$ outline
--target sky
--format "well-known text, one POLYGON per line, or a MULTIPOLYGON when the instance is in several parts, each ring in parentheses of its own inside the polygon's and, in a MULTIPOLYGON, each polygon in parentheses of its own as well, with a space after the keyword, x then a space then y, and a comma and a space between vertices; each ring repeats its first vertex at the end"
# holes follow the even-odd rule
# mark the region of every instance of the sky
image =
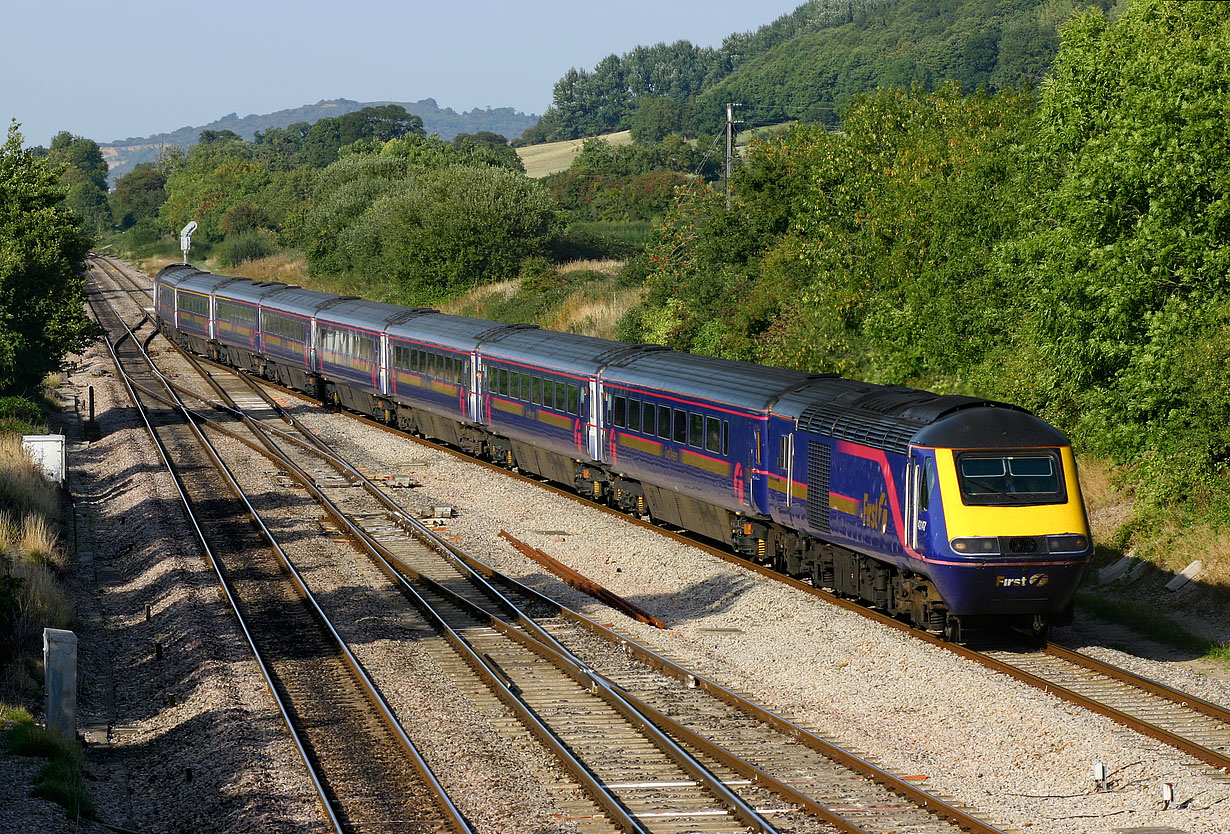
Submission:
POLYGON ((20 121, 25 145, 45 145, 62 130, 103 143, 206 124, 230 113, 261 114, 329 99, 416 101, 429 97, 460 112, 477 107, 507 107, 540 115, 550 104, 554 84, 571 66, 589 70, 606 55, 626 53, 637 46, 685 39, 699 46, 718 46, 727 34, 753 30, 800 6, 804 0, 673 0, 622 0, 612 3, 538 1, 440 0, 431 3, 397 0, 268 2, 264 1, 113 0, 112 4, 74 0, 0 0, 0 17, 8 34, 0 54, 0 119, 20 121))

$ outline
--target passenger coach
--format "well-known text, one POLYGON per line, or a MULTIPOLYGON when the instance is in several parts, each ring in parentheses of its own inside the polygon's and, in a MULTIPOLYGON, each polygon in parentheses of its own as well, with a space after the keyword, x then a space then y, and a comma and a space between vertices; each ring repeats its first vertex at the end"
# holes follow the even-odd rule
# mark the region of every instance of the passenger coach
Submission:
POLYGON ((337 296, 271 282, 255 282, 174 265, 155 278, 156 317, 167 336, 190 350, 377 419, 573 487, 596 500, 722 541, 746 557, 853 597, 958 640, 968 626, 1003 622, 1040 632, 1071 617, 1072 600, 1093 553, 1069 441, 1047 423, 1011 405, 673 352, 657 346, 631 344, 337 296))

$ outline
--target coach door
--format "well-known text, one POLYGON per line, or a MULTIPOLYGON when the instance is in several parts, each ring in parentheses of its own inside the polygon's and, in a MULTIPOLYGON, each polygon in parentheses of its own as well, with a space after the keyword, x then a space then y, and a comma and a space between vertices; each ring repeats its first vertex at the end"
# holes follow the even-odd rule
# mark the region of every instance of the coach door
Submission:
POLYGON ((389 348, 389 342, 387 333, 381 333, 378 338, 378 355, 377 359, 379 368, 379 378, 378 389, 381 394, 387 395, 389 392, 388 370, 389 348))
POLYGON ((930 458, 913 450, 907 463, 906 480, 906 541, 909 548, 917 553, 921 552, 921 548, 929 521, 929 509, 930 487, 935 480, 933 464, 930 458))
POLYGON ((603 413, 602 402, 599 397, 599 383, 596 377, 588 380, 588 404, 581 408, 583 414, 587 407, 588 413, 586 417, 587 423, 588 449, 589 457, 593 460, 602 460, 601 454, 602 448, 602 423, 603 413))
POLYGON ((470 354, 469 369, 469 393, 468 397, 469 409, 469 419, 476 423, 480 423, 481 405, 481 395, 479 387, 481 377, 478 354, 476 350, 470 354))

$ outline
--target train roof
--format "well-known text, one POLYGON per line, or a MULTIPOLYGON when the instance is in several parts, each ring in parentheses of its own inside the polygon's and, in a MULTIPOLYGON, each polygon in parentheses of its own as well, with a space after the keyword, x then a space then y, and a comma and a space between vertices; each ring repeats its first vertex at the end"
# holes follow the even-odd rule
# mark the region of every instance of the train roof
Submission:
POLYGON ((240 280, 231 276, 221 275, 205 272, 197 271, 190 274, 180 275, 174 285, 176 290, 208 295, 213 294, 220 286, 240 280))
POLYGON ((644 350, 618 358, 602 375, 604 381, 638 386, 734 406, 754 411, 765 411, 786 391, 806 382, 810 377, 802 372, 730 360, 664 350, 644 350))
POLYGON ((903 454, 912 446, 956 448, 1001 448, 1069 445, 1067 439, 1047 423, 1016 406, 990 400, 952 395, 942 395, 902 386, 886 386, 835 377, 817 377, 795 390, 784 394, 774 408, 774 414, 795 419, 797 429, 903 454))
POLYGON ((292 314, 311 319, 318 311, 352 297, 335 295, 294 286, 289 286, 284 289, 273 292, 262 299, 262 306, 268 309, 292 314))
POLYGON ((512 325, 484 319, 436 313, 432 315, 423 315, 389 325, 388 332, 389 337, 419 342, 468 353, 472 352, 486 339, 492 335, 508 329, 525 328, 530 325, 512 325))
POLYGON ((176 286, 185 279, 197 273, 203 272, 196 267, 189 264, 170 264, 159 271, 155 277, 155 281, 164 283, 171 286, 176 286))
POLYGON ((223 297, 252 304, 259 304, 265 297, 284 289, 288 288, 288 285, 280 282, 256 282, 245 279, 237 279, 237 283, 229 283, 218 286, 222 291, 223 297))
POLYGON ((621 356, 640 351, 656 349, 600 338, 535 328, 518 327, 506 329, 491 335, 482 345, 484 355, 497 361, 507 361, 548 368, 560 372, 593 377, 609 363, 621 356))
POLYGON ((346 325, 358 325, 370 330, 382 332, 390 325, 408 320, 426 314, 438 314, 431 308, 412 308, 380 302, 351 298, 346 298, 321 310, 318 315, 318 320, 346 325))

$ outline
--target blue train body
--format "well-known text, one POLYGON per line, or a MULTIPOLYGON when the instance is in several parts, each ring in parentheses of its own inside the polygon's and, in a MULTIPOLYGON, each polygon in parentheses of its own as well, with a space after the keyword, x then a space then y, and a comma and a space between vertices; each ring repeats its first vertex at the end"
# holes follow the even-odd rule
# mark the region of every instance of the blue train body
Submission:
POLYGON ((196 352, 404 428, 572 486, 595 499, 692 530, 784 572, 862 599, 926 628, 958 634, 963 623, 994 621, 1045 628, 1069 616, 1075 591, 1092 555, 1071 445, 1048 424, 1011 405, 672 352, 667 350, 331 295, 284 285, 216 275, 178 264, 161 271, 155 281, 157 318, 169 337, 196 352))

